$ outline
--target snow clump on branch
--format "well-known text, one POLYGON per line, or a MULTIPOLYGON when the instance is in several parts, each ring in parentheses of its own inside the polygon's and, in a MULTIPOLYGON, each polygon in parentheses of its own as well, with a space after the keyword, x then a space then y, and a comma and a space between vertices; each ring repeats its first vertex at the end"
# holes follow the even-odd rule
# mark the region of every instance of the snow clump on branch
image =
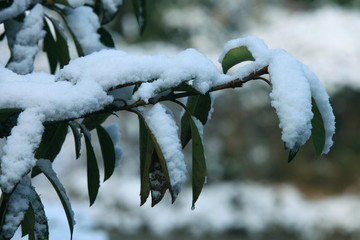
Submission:
POLYGON ((244 38, 231 40, 225 46, 222 54, 218 60, 221 64, 225 56, 232 49, 242 47, 247 47, 255 61, 239 68, 233 76, 240 79, 267 66, 272 86, 272 90, 270 94, 271 101, 271 105, 275 108, 280 121, 279 127, 282 129, 282 139, 285 143, 287 148, 292 149, 297 149, 302 145, 310 138, 312 126, 311 121, 313 117, 311 98, 314 99, 321 114, 325 130, 325 145, 323 149, 322 154, 328 153, 333 143, 332 137, 335 132, 335 118, 329 101, 329 97, 320 81, 312 71, 305 65, 297 60, 284 50, 276 49, 269 49, 261 39, 253 36, 244 38))

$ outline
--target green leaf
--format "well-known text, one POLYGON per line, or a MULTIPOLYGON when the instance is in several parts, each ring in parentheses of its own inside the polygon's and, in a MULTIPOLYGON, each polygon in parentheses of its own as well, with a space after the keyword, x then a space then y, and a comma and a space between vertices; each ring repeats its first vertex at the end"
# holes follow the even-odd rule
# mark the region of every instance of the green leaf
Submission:
POLYGON ((110 178, 114 171, 115 167, 115 153, 114 144, 111 138, 106 130, 100 125, 99 124, 96 128, 97 133, 101 149, 104 165, 104 172, 105 170, 104 178, 104 182, 109 178, 110 178))
MULTIPOLYGON (((172 203, 174 202, 176 198, 173 193, 172 191, 170 179, 167 166, 166 161, 160 146, 159 145, 153 133, 152 133, 150 128, 148 128, 150 136, 156 152, 156 154, 153 154, 152 162, 152 166, 154 167, 152 170, 153 173, 158 171, 162 173, 162 175, 165 179, 165 183, 162 184, 161 195, 160 199, 158 201, 153 199, 152 206, 156 205, 159 201, 160 202, 164 195, 166 190, 169 189, 171 197, 172 197, 172 203), (159 166, 156 166, 156 163, 159 163, 159 166)), ((160 180, 160 184, 161 182, 163 180, 160 180)))
MULTIPOLYGON (((53 162, 56 156, 57 156, 61 149, 64 141, 68 132, 68 124, 63 122, 58 124, 54 125, 47 126, 42 136, 42 139, 38 148, 35 153, 35 158, 38 159, 47 159, 53 162)), ((31 174, 31 177, 34 177, 40 173, 38 169, 34 167, 31 174)))
POLYGON ((99 187, 100 187, 100 180, 99 182, 100 177, 99 170, 96 158, 91 142, 91 137, 90 133, 83 124, 80 124, 85 139, 87 158, 87 175, 88 191, 90 203, 90 207, 93 204, 97 196, 99 187))
POLYGON ((196 202, 202 190, 203 186, 204 185, 207 173, 206 170, 206 164, 202 139, 200 135, 199 130, 196 125, 193 119, 190 116, 189 120, 191 128, 192 140, 192 182, 193 200, 193 204, 192 202, 193 207, 195 206, 195 202, 196 202))
MULTIPOLYGON (((147 150, 147 154, 154 153, 151 155, 146 155, 146 159, 140 159, 143 170, 143 175, 145 179, 147 174, 150 179, 150 186, 152 198, 152 206, 154 206, 162 200, 167 189, 169 189, 172 198, 172 202, 174 202, 176 198, 172 191, 170 180, 165 158, 159 145, 154 135, 142 116, 141 116, 144 126, 147 131, 147 144, 146 148, 147 150), (146 173, 148 167, 149 169, 149 174, 146 173), (151 160, 147 158, 151 156, 151 160)), ((143 187, 144 195, 142 202, 146 200, 147 195, 146 194, 147 182, 144 182, 145 186, 143 187)), ((145 149, 145 146, 140 147, 145 149)), ((140 113, 137 114, 140 116, 140 113)), ((144 151, 143 149, 140 151, 144 151)))
MULTIPOLYGON (((204 95, 190 96, 188 99, 186 107, 191 115, 195 117, 200 120, 203 125, 205 125, 208 119, 208 115, 211 109, 211 98, 209 93, 208 93, 204 95)), ((180 140, 181 138, 182 147, 184 148, 191 139, 191 128, 189 122, 189 118, 191 117, 187 114, 184 114, 181 119, 181 133, 180 140)))
POLYGON ((51 18, 49 18, 51 21, 55 30, 56 38, 56 52, 58 55, 58 60, 61 68, 69 63, 70 60, 69 49, 65 35, 63 29, 62 29, 57 21, 51 18))
POLYGON ((5 120, 12 115, 16 113, 20 113, 22 110, 23 109, 13 108, 7 108, 5 109, 0 109, 0 122, 4 121, 5 120))
POLYGON ((197 94, 201 94, 200 92, 195 89, 195 88, 188 84, 184 82, 182 82, 182 83, 178 85, 178 86, 174 88, 174 91, 189 92, 197 94))
POLYGON ((82 135, 78 129, 80 128, 79 123, 75 121, 71 121, 70 120, 69 125, 73 133, 75 145, 76 158, 77 160, 80 156, 81 148, 81 141, 82 135))
POLYGON ((296 144, 291 150, 290 148, 288 159, 288 163, 290 163, 294 158, 300 149, 300 148, 301 147, 296 144))
MULTIPOLYGON (((186 125, 185 124, 185 120, 190 127, 190 130, 192 142, 192 184, 193 198, 192 207, 195 207, 195 204, 202 190, 206 177, 207 173, 206 168, 206 161, 204 152, 203 141, 196 123, 191 114, 190 110, 186 106, 179 102, 175 101, 184 108, 185 112, 182 119, 182 124, 186 125)), ((200 124, 202 124, 199 119, 200 124)))
POLYGON ((314 115, 314 116, 311 122, 312 124, 312 130, 311 135, 312 139, 315 149, 317 157, 318 157, 322 154, 325 144, 325 139, 326 141, 325 135, 325 131, 324 122, 320 112, 314 99, 312 97, 312 111, 314 115))
POLYGON ((54 0, 55 3, 64 5, 68 7, 72 7, 68 2, 67 0, 54 0))
POLYGON ((58 59, 57 49, 56 42, 51 32, 48 24, 46 20, 44 18, 44 29, 46 33, 43 43, 43 48, 44 52, 46 52, 50 67, 51 74, 54 74, 56 70, 57 65, 59 60, 58 59))
POLYGON ((73 32, 68 23, 66 20, 67 19, 63 19, 66 21, 64 21, 67 28, 74 41, 75 46, 79 57, 85 56, 85 55, 80 43, 73 32))
POLYGON ((142 35, 145 29, 146 23, 146 11, 147 13, 146 4, 146 0, 134 0, 132 1, 133 3, 134 11, 136 16, 139 27, 140 33, 142 35))
POLYGON ((246 46, 242 46, 240 47, 234 48, 228 51, 225 55, 222 61, 222 66, 224 74, 225 72, 226 74, 228 70, 235 65, 240 63, 244 61, 254 61, 255 59, 252 55, 251 53, 246 46))
POLYGON ((44 158, 44 159, 48 159, 52 162, 58 154, 60 151, 64 141, 68 132, 68 124, 65 122, 63 122, 58 124, 49 126, 46 127, 44 132, 42 138, 41 142, 35 154, 35 158, 39 159, 44 158))
POLYGON ((98 114, 92 115, 88 117, 84 118, 84 120, 82 122, 83 125, 90 131, 96 128, 98 125, 103 123, 111 114, 109 113, 101 113, 103 114, 98 114))
POLYGON ((110 48, 115 48, 115 44, 110 33, 104 28, 102 27, 100 27, 97 32, 100 36, 100 41, 106 46, 110 48))
POLYGON ((11 133, 12 128, 17 124, 17 119, 22 110, 20 109, 14 109, 8 108, 10 109, 1 109, 0 112, 0 138, 6 137, 10 135, 11 133))
POLYGON ((48 179, 52 185, 58 195, 61 202, 67 218, 70 231, 71 239, 72 239, 74 225, 75 225, 74 215, 71 206, 70 202, 66 194, 65 188, 63 186, 59 180, 54 170, 53 170, 51 162, 49 160, 41 159, 37 161, 37 165, 36 165, 44 174, 48 179))
POLYGON ((152 156, 154 152, 154 147, 146 126, 143 120, 139 117, 139 125, 140 145, 139 143, 140 151, 140 176, 141 180, 140 197, 141 202, 140 205, 141 206, 145 203, 149 195, 151 187, 150 183, 149 174, 150 169, 152 161, 152 156))

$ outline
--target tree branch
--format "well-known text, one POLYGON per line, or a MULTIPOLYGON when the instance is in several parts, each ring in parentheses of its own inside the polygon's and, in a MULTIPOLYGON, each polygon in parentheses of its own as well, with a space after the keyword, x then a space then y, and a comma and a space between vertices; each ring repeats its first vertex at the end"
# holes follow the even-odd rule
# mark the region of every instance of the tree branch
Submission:
MULTIPOLYGON (((101 110, 94 112, 86 114, 78 118, 75 118, 58 121, 48 122, 43 123, 46 126, 55 124, 61 122, 65 122, 98 114, 111 113, 119 111, 130 111, 134 108, 147 105, 154 104, 158 102, 167 101, 173 101, 177 99, 192 96, 201 94, 202 93, 189 92, 185 92, 175 93, 172 90, 169 94, 160 98, 155 100, 150 98, 148 102, 141 99, 131 104, 127 105, 125 100, 121 99, 115 99, 114 102, 117 101, 123 102, 125 104, 122 106, 117 106, 116 104, 112 104, 108 106, 101 110)), ((248 82, 252 80, 256 80, 260 79, 266 81, 271 87, 271 82, 268 80, 260 76, 268 73, 268 66, 267 66, 241 79, 236 79, 230 82, 216 86, 212 87, 208 92, 212 92, 226 89, 233 88, 242 87, 244 83, 248 82)), ((111 90, 120 88, 125 86, 123 85, 119 85, 111 88, 111 90)), ((126 84, 126 86, 134 85, 141 82, 126 84)))

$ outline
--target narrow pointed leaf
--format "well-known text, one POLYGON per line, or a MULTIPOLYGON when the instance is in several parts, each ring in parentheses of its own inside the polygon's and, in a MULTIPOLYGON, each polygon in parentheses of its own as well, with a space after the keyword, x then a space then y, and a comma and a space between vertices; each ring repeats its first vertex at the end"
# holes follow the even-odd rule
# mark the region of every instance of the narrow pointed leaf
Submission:
POLYGON ((140 198, 140 202, 141 200, 140 206, 144 204, 146 201, 149 195, 151 187, 150 182, 149 173, 152 161, 152 156, 154 152, 154 147, 151 140, 146 126, 143 120, 139 117, 139 123, 140 145, 140 173, 141 181, 140 198))
POLYGON ((78 122, 74 121, 70 121, 69 124, 70 127, 73 133, 75 145, 76 158, 77 160, 80 156, 81 150, 81 141, 82 135, 79 130, 80 126, 79 126, 78 122))
POLYGON ((115 46, 115 44, 110 33, 104 28, 102 27, 100 27, 97 32, 100 36, 100 41, 106 46, 110 48, 114 48, 115 46))
POLYGON ((188 84, 184 82, 181 83, 181 84, 174 88, 174 91, 189 92, 196 94, 200 94, 200 92, 195 89, 195 88, 188 84))
POLYGON ((53 170, 51 162, 49 160, 41 159, 37 161, 37 165, 36 165, 44 174, 48 179, 52 185, 58 195, 61 202, 66 215, 70 231, 71 239, 72 239, 74 224, 75 226, 74 214, 69 200, 66 193, 65 189, 59 180, 54 170, 53 170))
MULTIPOLYGON (((148 143, 147 149, 149 152, 153 151, 153 154, 151 155, 151 159, 145 159, 140 161, 144 161, 144 172, 145 170, 145 162, 150 165, 149 168, 149 176, 150 186, 152 198, 152 206, 154 206, 162 200, 167 189, 169 189, 172 198, 172 202, 174 202, 176 197, 173 194, 171 187, 170 179, 165 158, 161 149, 154 135, 146 122, 147 121, 143 121, 144 126, 147 131, 146 135, 148 136, 146 140, 152 143, 148 143)), ((145 190, 146 185, 143 189, 145 190)), ((145 198, 146 193, 143 197, 145 198)), ((140 118, 144 119, 143 117, 140 118)))
POLYGON ((96 128, 97 133, 101 149, 104 165, 104 172, 105 170, 104 178, 104 182, 109 178, 110 178, 114 171, 115 167, 115 153, 114 144, 111 138, 106 130, 100 125, 99 124, 96 128))
POLYGON ((69 49, 65 35, 63 29, 62 29, 57 21, 51 18, 49 18, 51 21, 55 30, 56 38, 56 52, 58 55, 59 65, 60 63, 60 68, 61 68, 69 63, 70 60, 69 49))
MULTIPOLYGON (((172 197, 172 202, 174 202, 176 198, 173 194, 168 170, 165 158, 159 145, 155 137, 149 128, 149 133, 151 137, 152 142, 154 146, 156 154, 154 152, 152 160, 152 166, 154 166, 153 172, 157 171, 161 172, 164 178, 164 180, 161 179, 160 181, 166 181, 162 185, 163 187, 161 193, 161 197, 159 201, 162 199, 165 193, 166 189, 169 189, 171 197, 172 197), (159 166, 156 165, 157 161, 159 165, 159 166)), ((153 202, 152 206, 153 206, 159 202, 153 202)))
POLYGON ((251 53, 246 46, 242 46, 240 47, 234 48, 227 52, 224 57, 222 61, 222 66, 224 74, 225 72, 226 74, 228 70, 235 65, 245 61, 253 61, 255 60, 251 53))
POLYGON ((290 163, 294 158, 298 152, 300 148, 300 147, 296 145, 294 148, 290 149, 288 159, 288 163, 290 163))
MULTIPOLYGON (((38 148, 35 153, 35 158, 38 159, 47 159, 53 162, 56 156, 57 156, 61 149, 66 137, 68 130, 68 124, 66 123, 58 123, 60 124, 53 125, 46 127, 44 132, 42 136, 42 139, 38 148)), ((40 173, 37 167, 33 168, 31 176, 34 177, 40 173)))
POLYGON ((89 132, 90 131, 96 128, 98 125, 103 123, 111 114, 109 113, 103 113, 105 114, 100 114, 92 115, 88 117, 84 118, 84 121, 83 119, 82 123, 86 128, 89 132))
MULTIPOLYGON (((208 119, 208 116, 211 109, 211 98, 209 93, 203 95, 192 96, 188 98, 188 99, 186 107, 191 115, 195 117, 200 120, 203 125, 205 125, 208 119)), ((182 147, 184 148, 191 139, 191 128, 189 122, 189 118, 191 118, 188 114, 184 114, 181 119, 181 133, 180 140, 181 138, 182 147)))
POLYGON ((314 99, 312 97, 312 109, 314 116, 311 122, 312 124, 312 131, 311 135, 313 143, 315 148, 316 154, 318 157, 322 154, 325 144, 325 131, 324 122, 320 112, 314 99))
POLYGON ((91 138, 90 133, 83 124, 80 124, 82 131, 84 135, 86 148, 87 160, 87 175, 88 191, 90 203, 90 207, 93 204, 97 196, 99 187, 100 187, 100 180, 99 182, 100 177, 99 170, 96 158, 91 142, 91 138))
POLYGON ((146 6, 146 0, 132 0, 135 13, 137 20, 139 26, 140 34, 144 34, 143 33, 145 29, 146 23, 146 11, 147 13, 146 6))
POLYGON ((46 33, 45 38, 44 36, 43 48, 44 52, 46 52, 50 67, 51 74, 53 74, 55 73, 58 62, 58 58, 56 42, 51 32, 48 24, 46 20, 44 18, 44 29, 46 33))
POLYGON ((205 180, 207 174, 206 169, 206 164, 202 139, 199 130, 194 121, 192 118, 189 118, 190 122, 192 138, 192 182, 193 200, 193 204, 192 202, 193 207, 195 206, 195 202, 196 202, 202 190, 205 180))

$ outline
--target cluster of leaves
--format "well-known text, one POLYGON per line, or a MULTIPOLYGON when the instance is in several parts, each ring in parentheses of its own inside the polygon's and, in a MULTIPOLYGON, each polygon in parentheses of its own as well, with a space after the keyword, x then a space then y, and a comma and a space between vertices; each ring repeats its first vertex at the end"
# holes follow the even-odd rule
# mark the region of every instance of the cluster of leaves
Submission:
MULTIPOLYGON (((39 160, 37 164, 32 170, 30 176, 34 177, 43 173, 51 183, 57 193, 65 211, 72 237, 74 225, 74 218, 70 202, 62 185, 51 166, 61 149, 69 129, 71 129, 75 140, 76 159, 80 157, 81 143, 82 136, 85 140, 87 167, 87 179, 89 200, 91 206, 96 199, 100 185, 100 172, 92 144, 90 131, 95 130, 99 140, 104 168, 104 181, 110 178, 114 172, 116 164, 114 144, 108 132, 102 127, 102 123, 113 113, 114 109, 110 108, 84 117, 80 120, 74 119, 67 121, 45 123, 45 130, 40 144, 35 153, 35 158, 39 160)), ((192 171, 193 207, 198 198, 206 181, 206 166, 202 136, 193 118, 197 118, 205 126, 211 107, 211 93, 201 94, 185 82, 170 90, 171 94, 153 101, 150 98, 150 104, 160 101, 169 100, 178 104, 185 110, 181 120, 180 142, 184 149, 191 140, 192 146, 192 171), (185 105, 176 99, 185 96, 189 97, 185 105)), ((140 176, 141 180, 140 199, 141 205, 145 203, 151 193, 153 206, 160 202, 168 189, 174 202, 176 197, 173 192, 167 165, 163 150, 141 112, 135 107, 146 104, 140 101, 135 105, 122 108, 138 115, 139 120, 140 156, 140 176)), ((10 234, 5 236, 0 233, 2 239, 10 239, 21 224, 22 236, 28 235, 28 239, 48 239, 48 225, 42 203, 39 196, 31 185, 31 180, 27 175, 22 180, 11 194, 2 193, 0 201, 0 227, 3 228, 9 218, 13 214, 24 216, 10 234), (12 213, 9 208, 18 198, 27 198, 27 208, 19 209, 17 213, 12 213), (27 189, 30 195, 25 196, 19 189, 27 189)), ((55 73, 58 67, 62 68, 69 63, 70 59, 67 34, 74 41, 78 56, 84 56, 83 48, 66 21, 63 9, 60 5, 71 7, 67 0, 45 0, 41 3, 48 9, 57 13, 65 27, 66 31, 62 28, 57 20, 48 15, 44 15, 44 29, 46 33, 44 39, 43 49, 47 54, 51 73, 55 73)), ((110 33, 103 26, 115 18, 115 14, 108 14, 104 9, 101 0, 96 0, 93 5, 89 5, 98 16, 101 26, 97 31, 103 44, 109 47, 115 47, 110 33)), ((250 51, 245 47, 231 49, 225 56, 222 65, 224 73, 237 64, 244 61, 253 61, 254 59, 250 51)), ((9 136, 21 109, 0 109, 0 138, 9 136)), ((313 104, 315 116, 313 120, 313 138, 317 154, 321 154, 325 141, 325 135, 323 121, 315 104, 313 104)), ((144 0, 133 0, 135 14, 138 20, 140 32, 144 31, 145 23, 146 5, 144 0)), ((244 82, 255 79, 259 79, 259 75, 265 74, 268 70, 264 69, 258 73, 210 90, 211 91, 219 90, 231 87, 240 87, 244 82)), ((291 149, 289 156, 289 162, 293 159, 298 149, 291 149)), ((0 4, 0 10, 9 6, 12 1, 0 4)), ((1 36, 7 36, 6 30, 1 36)), ((25 16, 25 12, 20 15, 25 16)), ((21 21, 21 17, 16 19, 21 21)))

